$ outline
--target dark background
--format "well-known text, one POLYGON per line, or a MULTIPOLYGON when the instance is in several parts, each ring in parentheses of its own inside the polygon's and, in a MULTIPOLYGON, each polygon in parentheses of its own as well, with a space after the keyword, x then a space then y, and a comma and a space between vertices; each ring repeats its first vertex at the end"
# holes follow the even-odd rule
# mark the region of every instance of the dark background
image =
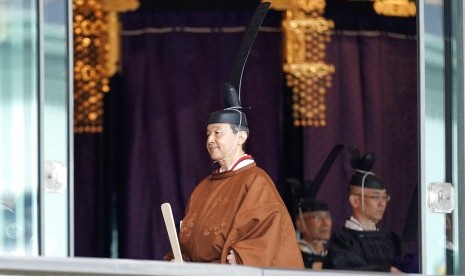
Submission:
MULTIPOLYGON (((244 32, 222 32, 219 28, 247 26, 258 1, 143 1, 138 10, 120 15, 123 26, 121 71, 111 79, 112 90, 105 96, 105 131, 100 134, 75 134, 75 256, 110 257, 112 241, 120 258, 161 259, 170 248, 160 209, 162 202, 171 202, 176 221, 181 220, 189 196, 196 184, 214 168, 205 148, 205 124, 208 113, 223 107, 219 86, 229 78, 229 73, 244 32), (211 31, 200 33, 191 31, 188 27, 205 28, 211 31)), ((338 144, 357 145, 361 153, 372 152, 376 158, 374 172, 383 177, 392 198, 380 227, 392 229, 401 235, 413 251, 418 251, 418 203, 417 196, 418 174, 417 67, 416 19, 377 16, 372 9, 372 1, 328 1, 324 16, 335 21, 335 29, 326 50, 326 61, 336 67, 331 87, 327 91, 327 126, 320 128, 295 128, 291 121, 291 92, 284 82, 282 33, 280 27, 283 15, 280 11, 270 10, 255 41, 245 68, 242 85, 242 104, 251 108, 247 113, 251 133, 247 150, 272 177, 286 202, 290 202, 289 188, 283 179, 294 178, 302 182, 312 180, 331 149, 338 144)), ((329 204, 333 217, 334 230, 339 229, 348 215, 347 184, 352 174, 348 152, 344 150, 333 164, 317 196, 329 204)))

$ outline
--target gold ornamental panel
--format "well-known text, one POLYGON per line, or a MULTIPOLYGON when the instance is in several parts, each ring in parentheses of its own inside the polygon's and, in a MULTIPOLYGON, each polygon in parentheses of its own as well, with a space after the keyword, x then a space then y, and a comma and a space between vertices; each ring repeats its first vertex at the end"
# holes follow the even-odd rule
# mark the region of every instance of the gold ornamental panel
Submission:
POLYGON ((373 5, 373 8, 377 14, 385 16, 404 17, 412 17, 416 16, 416 6, 415 2, 408 0, 376 0, 373 5))
POLYGON ((334 29, 334 22, 323 17, 326 1, 322 0, 272 0, 272 6, 270 7, 285 10, 285 18, 282 23, 284 38, 284 56, 285 62, 283 68, 286 75, 286 84, 291 88, 293 101, 292 110, 294 125, 298 127, 324 127, 327 123, 326 112, 328 108, 326 102, 326 91, 331 85, 335 67, 325 62, 326 54, 326 44, 330 42, 332 30, 334 29))

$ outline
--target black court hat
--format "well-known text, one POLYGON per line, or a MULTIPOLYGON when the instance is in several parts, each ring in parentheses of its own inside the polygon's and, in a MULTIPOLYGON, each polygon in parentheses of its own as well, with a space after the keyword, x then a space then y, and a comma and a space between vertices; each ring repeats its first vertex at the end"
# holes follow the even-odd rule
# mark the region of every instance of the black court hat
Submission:
POLYGON ((259 4, 255 11, 251 21, 247 29, 240 46, 239 51, 234 62, 230 76, 229 82, 225 83, 222 90, 225 106, 225 108, 220 110, 215 111, 209 114, 207 122, 208 124, 215 123, 228 123, 247 126, 247 121, 246 116, 242 108, 241 103, 240 91, 241 87, 241 81, 244 68, 247 58, 256 36, 261 25, 271 4, 268 2, 264 2, 259 4))
POLYGON ((302 213, 320 211, 329 211, 328 205, 325 203, 321 201, 317 200, 301 200, 299 203, 299 207, 302 212, 302 213))
POLYGON ((350 181, 350 185, 382 190, 385 189, 384 182, 381 177, 380 177, 371 171, 374 164, 375 158, 372 153, 368 153, 361 157, 359 152, 357 148, 353 147, 350 149, 351 155, 351 165, 354 170, 354 174, 352 176, 350 181))
POLYGON ((208 119, 207 124, 218 123, 227 123, 247 126, 247 119, 245 114, 243 111, 237 96, 238 94, 234 87, 230 84, 226 83, 223 88, 224 92, 224 99, 226 107, 225 109, 220 110, 210 113, 208 119))

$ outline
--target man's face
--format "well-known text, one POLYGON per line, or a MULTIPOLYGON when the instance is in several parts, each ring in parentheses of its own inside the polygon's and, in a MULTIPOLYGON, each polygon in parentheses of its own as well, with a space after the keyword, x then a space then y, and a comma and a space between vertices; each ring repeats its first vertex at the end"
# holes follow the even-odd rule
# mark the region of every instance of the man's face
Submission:
POLYGON ((329 240, 331 235, 332 223, 332 219, 329 211, 314 211, 310 212, 306 212, 302 214, 303 220, 306 226, 305 229, 302 225, 302 220, 298 217, 297 224, 299 230, 303 233, 306 240, 329 240))
POLYGON ((390 198, 385 189, 364 188, 364 193, 362 198, 362 187, 353 187, 352 194, 357 197, 356 202, 357 202, 355 207, 360 214, 364 216, 368 219, 377 223, 382 219, 388 202, 390 198), (364 200, 364 210, 363 207, 362 200, 364 200))
MULTIPOLYGON (((206 146, 212 160, 216 161, 224 159, 228 154, 236 139, 236 134, 233 133, 231 126, 227 123, 216 123, 207 125, 207 141, 206 146)), ((232 150, 233 151, 237 149, 237 144, 232 150)))

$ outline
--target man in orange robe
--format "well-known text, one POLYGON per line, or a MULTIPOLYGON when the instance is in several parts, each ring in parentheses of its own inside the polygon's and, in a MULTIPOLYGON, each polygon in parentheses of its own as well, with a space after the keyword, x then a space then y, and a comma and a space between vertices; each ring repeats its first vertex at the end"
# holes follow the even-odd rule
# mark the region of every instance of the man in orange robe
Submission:
POLYGON ((240 103, 240 83, 245 62, 254 38, 270 4, 260 3, 245 36, 231 74, 230 82, 225 84, 223 92, 226 108, 212 113, 208 116, 206 146, 212 160, 219 164, 219 168, 199 183, 191 195, 181 227, 179 237, 182 254, 185 261, 237 264, 262 267, 304 268, 303 262, 291 218, 273 182, 264 170, 258 167, 251 155, 245 154, 245 143, 249 136, 247 120, 240 103))
POLYGON ((273 182, 264 170, 258 167, 250 155, 245 154, 244 145, 248 137, 249 132, 245 115, 240 109, 232 110, 225 109, 212 113, 209 118, 207 129, 207 149, 213 161, 221 165, 218 169, 199 183, 190 198, 179 236, 181 249, 186 260, 198 262, 213 262, 237 264, 264 267, 304 268, 294 228, 288 212, 273 182))

